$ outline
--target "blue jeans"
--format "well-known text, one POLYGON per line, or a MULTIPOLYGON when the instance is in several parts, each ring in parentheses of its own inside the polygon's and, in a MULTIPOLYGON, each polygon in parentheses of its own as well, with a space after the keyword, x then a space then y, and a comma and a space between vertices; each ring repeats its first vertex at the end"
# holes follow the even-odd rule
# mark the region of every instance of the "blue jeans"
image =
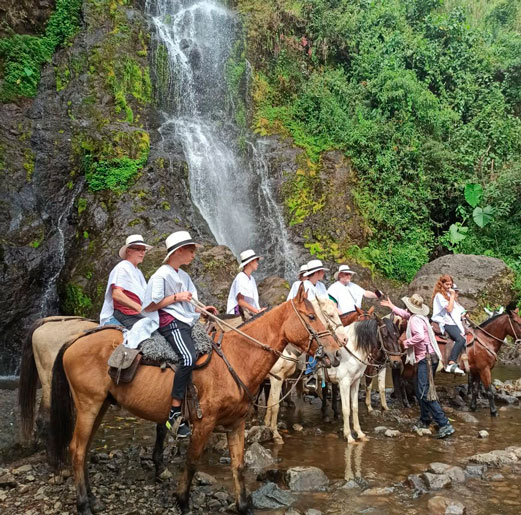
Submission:
MULTIPOLYGON (((420 407, 420 418, 425 424, 429 424, 433 420, 440 427, 447 425, 449 422, 438 401, 427 401, 427 394, 429 389, 428 370, 427 360, 425 358, 417 363, 416 388, 416 394, 420 407)), ((436 370, 437 364, 431 363, 434 376, 436 370)))
POLYGON ((303 374, 308 375, 313 374, 316 368, 317 362, 315 358, 311 356, 308 356, 305 373, 303 374))
POLYGON ((452 361, 457 362, 459 357, 461 353, 465 348, 466 344, 466 338, 461 334, 460 330, 457 325, 446 325, 444 329, 449 336, 455 342, 450 354, 448 362, 452 361))

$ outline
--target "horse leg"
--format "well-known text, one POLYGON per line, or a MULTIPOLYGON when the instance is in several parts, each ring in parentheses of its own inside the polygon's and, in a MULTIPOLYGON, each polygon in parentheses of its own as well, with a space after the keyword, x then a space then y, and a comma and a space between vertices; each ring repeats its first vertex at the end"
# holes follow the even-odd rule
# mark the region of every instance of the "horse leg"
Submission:
POLYGON ((387 371, 386 367, 384 367, 379 371, 378 376, 378 385, 381 407, 383 411, 385 411, 389 410, 389 408, 386 401, 385 384, 386 378, 386 371, 387 371))
POLYGON ((183 473, 179 483, 176 498, 182 513, 189 513, 189 497, 191 484, 196 468, 197 461, 201 455, 211 432, 213 431, 214 425, 211 421, 205 420, 205 426, 200 422, 193 425, 193 431, 187 453, 183 473))
POLYGON ((233 476, 235 489, 237 510, 240 514, 247 515, 253 515, 254 513, 251 501, 247 494, 244 478, 244 454, 245 420, 243 419, 232 431, 227 434, 233 476))
POLYGON ((366 393, 365 402, 368 412, 372 412, 373 410, 371 400, 373 378, 366 378, 366 393))
POLYGON ((165 424, 156 424, 156 439, 154 447, 152 456, 153 462, 155 466, 155 475, 156 479, 159 479, 161 475, 166 469, 164 462, 163 456, 164 448, 164 442, 167 433, 167 429, 165 424))
POLYGON ((481 370, 480 371, 480 379, 484 386, 487 397, 488 397, 491 416, 495 417, 498 416, 498 411, 495 405, 494 395, 491 386, 491 372, 488 366, 481 370))
POLYGON ((327 404, 328 388, 328 384, 326 383, 322 388, 322 404, 321 408, 322 416, 324 422, 329 422, 330 420, 328 416, 327 415, 327 404))
POLYGON ((340 392, 341 396, 342 408, 344 423, 344 431, 343 429, 344 438, 347 440, 348 444, 355 443, 355 439, 353 437, 351 433, 349 417, 350 417, 350 389, 351 387, 350 378, 343 378, 340 382, 340 392))
POLYGON ((89 496, 90 489, 88 479, 88 471, 86 461, 86 456, 95 425, 101 421, 101 417, 97 416, 102 413, 103 409, 101 406, 96 410, 80 407, 77 412, 77 417, 73 436, 70 445, 71 458, 77 497, 77 509, 79 515, 92 515, 91 506, 89 496))
POLYGON ((357 379, 351 387, 351 407, 353 415, 353 427, 359 439, 364 441, 367 440, 367 436, 363 432, 360 426, 358 412, 358 394, 360 382, 360 379, 357 379))
POLYGON ((476 411, 477 407, 477 399, 479 384, 480 380, 478 375, 472 375, 471 373, 471 379, 472 383, 471 387, 472 393, 470 408, 472 411, 476 411))
POLYGON ((334 415, 334 420, 338 420, 339 418, 338 401, 339 393, 339 389, 338 384, 333 384, 331 385, 332 393, 332 407, 334 415))
POLYGON ((280 404, 280 395, 283 382, 273 377, 270 377, 271 388, 267 403, 267 409, 265 419, 265 425, 272 429, 273 437, 274 441, 279 444, 283 444, 284 442, 282 437, 278 431, 277 423, 280 404))

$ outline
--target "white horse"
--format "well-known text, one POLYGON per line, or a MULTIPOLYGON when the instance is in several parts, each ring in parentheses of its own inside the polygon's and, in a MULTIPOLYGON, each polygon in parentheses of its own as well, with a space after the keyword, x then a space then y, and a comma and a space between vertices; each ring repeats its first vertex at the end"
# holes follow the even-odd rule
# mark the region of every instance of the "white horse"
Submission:
MULTIPOLYGON (((292 345, 288 345, 282 355, 291 360, 279 358, 271 370, 269 378, 271 387, 269 397, 266 402, 267 404, 267 409, 265 417, 265 425, 272 429, 274 441, 280 444, 284 443, 283 439, 278 431, 277 424, 280 405, 280 397, 284 380, 292 376, 296 372, 297 363, 293 360, 298 360, 300 353, 292 345)), ((336 305, 332 300, 324 298, 318 298, 312 302, 316 313, 326 328, 335 333, 340 342, 345 343, 346 333, 340 319, 336 305)))

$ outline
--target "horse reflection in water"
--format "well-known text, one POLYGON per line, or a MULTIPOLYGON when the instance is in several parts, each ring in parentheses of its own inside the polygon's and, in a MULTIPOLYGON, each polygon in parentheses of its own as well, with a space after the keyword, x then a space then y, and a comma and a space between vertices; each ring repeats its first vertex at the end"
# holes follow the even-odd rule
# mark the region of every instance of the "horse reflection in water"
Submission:
POLYGON ((363 451, 367 441, 362 440, 356 445, 346 445, 345 452, 345 470, 344 479, 348 481, 352 480, 359 481, 363 480, 362 467, 362 461, 363 451))

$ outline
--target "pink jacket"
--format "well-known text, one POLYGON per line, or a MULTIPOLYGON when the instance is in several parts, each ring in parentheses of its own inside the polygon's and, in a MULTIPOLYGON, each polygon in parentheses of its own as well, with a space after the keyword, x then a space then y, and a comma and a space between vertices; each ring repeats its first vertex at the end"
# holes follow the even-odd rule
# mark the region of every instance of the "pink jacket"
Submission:
POLYGON ((405 347, 413 347, 416 361, 417 362, 425 358, 427 348, 429 353, 435 352, 431 344, 428 329, 424 321, 420 317, 412 315, 409 311, 395 307, 391 310, 399 316, 409 321, 411 332, 411 338, 407 339, 403 342, 405 347))

